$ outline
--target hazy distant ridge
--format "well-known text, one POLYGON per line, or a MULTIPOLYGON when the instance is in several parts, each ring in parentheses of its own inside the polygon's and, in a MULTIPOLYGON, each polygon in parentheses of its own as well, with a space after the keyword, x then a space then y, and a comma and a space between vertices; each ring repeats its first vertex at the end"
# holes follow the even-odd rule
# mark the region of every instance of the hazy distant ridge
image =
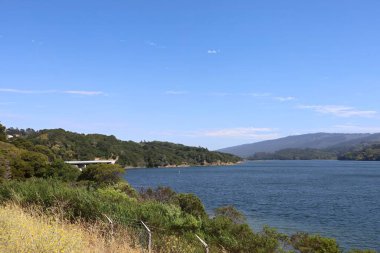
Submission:
POLYGON ((245 158, 253 155, 258 152, 267 152, 269 153, 291 148, 304 149, 308 148, 315 149, 348 149, 353 148, 359 145, 375 143, 380 141, 380 133, 372 134, 354 134, 332 133, 314 133, 312 134, 307 134, 292 136, 271 140, 248 144, 241 145, 220 149, 219 151, 236 155, 245 158))

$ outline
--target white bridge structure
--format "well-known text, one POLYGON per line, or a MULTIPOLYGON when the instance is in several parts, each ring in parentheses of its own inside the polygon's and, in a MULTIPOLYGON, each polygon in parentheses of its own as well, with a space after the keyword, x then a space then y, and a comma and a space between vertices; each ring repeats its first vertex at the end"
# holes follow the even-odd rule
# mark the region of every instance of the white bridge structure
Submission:
POLYGON ((96 164, 115 164, 117 160, 117 159, 115 160, 98 160, 80 161, 65 161, 66 164, 69 164, 75 166, 80 169, 85 168, 86 168, 87 165, 96 164))

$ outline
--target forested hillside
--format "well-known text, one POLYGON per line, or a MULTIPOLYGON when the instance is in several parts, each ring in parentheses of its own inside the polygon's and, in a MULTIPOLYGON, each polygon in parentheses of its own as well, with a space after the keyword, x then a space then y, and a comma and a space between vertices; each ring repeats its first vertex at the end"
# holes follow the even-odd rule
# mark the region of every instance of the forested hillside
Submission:
POLYGON ((189 147, 184 145, 158 141, 137 143, 132 141, 123 141, 119 140, 114 136, 109 136, 98 134, 80 134, 59 129, 35 131, 31 129, 22 130, 11 128, 6 132, 15 136, 8 141, 19 148, 44 154, 51 160, 57 159, 68 160, 92 160, 97 158, 102 159, 118 159, 117 163, 123 166, 140 167, 157 167, 162 166, 195 165, 221 164, 238 162, 241 159, 236 156, 219 152, 211 152, 205 148, 197 147, 189 147))
POLYGON ((337 156, 336 152, 327 150, 315 149, 282 149, 284 150, 280 150, 273 153, 261 152, 256 153, 252 156, 248 157, 248 159, 253 160, 336 160, 337 156))
POLYGON ((352 151, 353 152, 348 152, 338 157, 339 160, 349 160, 368 161, 380 161, 380 144, 374 144, 369 146, 361 148, 360 150, 352 151))
POLYGON ((368 144, 366 145, 360 145, 355 148, 351 148, 351 149, 339 147, 338 148, 320 149, 285 149, 277 151, 272 153, 266 152, 259 152, 247 158, 249 160, 346 160, 369 161, 380 161, 380 144, 374 144, 370 145, 368 144))
POLYGON ((60 158, 52 159, 40 152, 40 147, 36 146, 28 150, 17 147, 9 143, 1 142, 0 140, 0 181, 3 179, 22 179, 36 177, 56 177, 61 178, 64 180, 72 180, 78 176, 79 172, 77 169, 64 163, 60 158))

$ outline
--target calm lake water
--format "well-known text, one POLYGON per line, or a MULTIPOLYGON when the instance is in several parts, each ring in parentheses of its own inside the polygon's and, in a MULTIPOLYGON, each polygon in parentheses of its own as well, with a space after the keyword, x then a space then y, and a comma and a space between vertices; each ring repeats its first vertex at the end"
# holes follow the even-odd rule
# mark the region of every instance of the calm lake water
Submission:
POLYGON ((260 230, 265 223, 289 234, 298 231, 310 232, 336 238, 342 248, 372 248, 380 251, 380 162, 319 161, 256 161, 240 164, 235 166, 213 167, 170 168, 136 169, 128 170, 125 178, 137 189, 143 187, 169 186, 179 192, 191 192, 201 198, 210 214, 214 208, 225 205, 233 205, 246 215, 249 223, 256 230, 260 230))

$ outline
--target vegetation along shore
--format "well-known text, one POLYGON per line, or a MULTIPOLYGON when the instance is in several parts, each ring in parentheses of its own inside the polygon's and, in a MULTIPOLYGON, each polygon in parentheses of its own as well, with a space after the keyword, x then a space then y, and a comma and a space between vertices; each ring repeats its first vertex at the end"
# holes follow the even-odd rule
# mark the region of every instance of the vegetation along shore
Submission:
MULTIPOLYGON (((52 131, 33 132, 8 139, 2 126, 0 147, 0 252, 49 252, 53 249, 60 252, 137 252, 148 247, 148 235, 141 221, 149 227, 152 232, 152 249, 154 253, 181 252, 203 252, 204 249, 197 236, 207 242, 210 252, 252 253, 299 252, 304 253, 315 252, 338 253, 342 252, 337 242, 333 239, 301 232, 291 235, 282 234, 270 227, 265 227, 260 231, 253 231, 246 222, 243 214, 230 205, 215 209, 212 217, 208 214, 199 198, 192 194, 175 192, 169 188, 163 187, 143 189, 138 192, 122 179, 125 164, 105 164, 89 165, 81 171, 63 162, 63 158, 77 156, 81 158, 85 155, 84 151, 74 144, 79 140, 86 143, 86 136, 69 133, 62 130, 52 131), (50 133, 56 134, 60 137, 51 138, 50 133)), ((194 154, 188 156, 188 160, 203 154, 205 159, 225 159, 229 162, 238 162, 238 157, 208 151, 200 148, 195 149, 180 145, 169 145, 174 153, 187 154, 184 150, 194 154)), ((104 147, 97 150, 97 144, 92 148, 91 143, 86 146, 92 156, 98 157, 112 147, 104 147)), ((369 250, 351 250, 350 253, 367 252, 376 252, 369 250)), ((133 145, 110 138, 120 145, 133 145)), ((94 139, 110 139, 103 136, 95 135, 94 139)), ((146 156, 143 161, 149 161, 150 157, 146 156)), ((155 153, 151 149, 146 155, 155 153)), ((107 142, 98 141, 103 144, 107 142)))

